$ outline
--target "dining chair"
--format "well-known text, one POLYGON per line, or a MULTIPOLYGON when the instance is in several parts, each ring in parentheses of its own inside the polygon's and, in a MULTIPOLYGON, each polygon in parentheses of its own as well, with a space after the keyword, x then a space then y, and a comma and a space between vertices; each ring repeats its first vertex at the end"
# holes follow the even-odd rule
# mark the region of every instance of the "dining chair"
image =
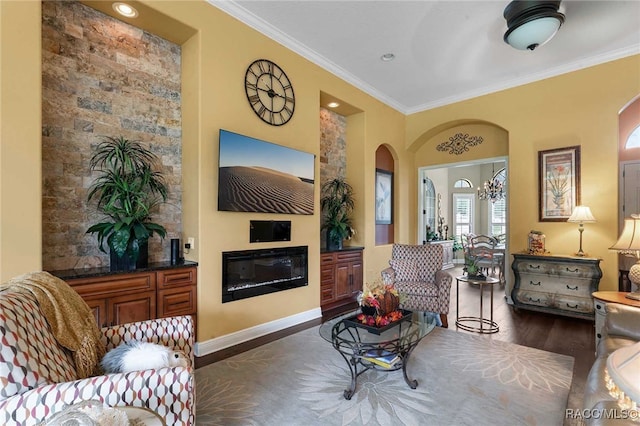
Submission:
POLYGON ((470 255, 476 260, 476 264, 488 275, 490 271, 494 275, 497 264, 495 256, 495 248, 497 244, 497 240, 491 236, 485 235, 476 235, 471 237, 469 247, 470 255))

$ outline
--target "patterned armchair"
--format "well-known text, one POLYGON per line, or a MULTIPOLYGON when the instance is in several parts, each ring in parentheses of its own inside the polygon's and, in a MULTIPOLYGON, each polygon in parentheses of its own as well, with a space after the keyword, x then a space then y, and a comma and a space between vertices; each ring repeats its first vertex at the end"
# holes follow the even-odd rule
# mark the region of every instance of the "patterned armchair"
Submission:
POLYGON ((113 374, 77 379, 73 358, 68 351, 58 345, 45 318, 41 312, 35 298, 31 294, 8 290, 0 292, 0 425, 34 425, 70 405, 89 400, 98 400, 110 406, 128 405, 149 408, 164 418, 167 425, 193 425, 195 420, 192 319, 188 316, 166 318, 103 328, 102 340, 108 350, 123 342, 132 340, 153 342, 183 351, 191 362, 191 367, 183 367, 138 371, 122 374, 113 374))
POLYGON ((389 262, 390 266, 381 272, 384 284, 394 284, 398 291, 405 294, 406 299, 401 307, 410 310, 427 311, 439 313, 443 327, 448 327, 447 315, 449 310, 452 276, 442 269, 443 263, 443 247, 438 244, 412 245, 394 244, 392 248, 392 258, 389 262))

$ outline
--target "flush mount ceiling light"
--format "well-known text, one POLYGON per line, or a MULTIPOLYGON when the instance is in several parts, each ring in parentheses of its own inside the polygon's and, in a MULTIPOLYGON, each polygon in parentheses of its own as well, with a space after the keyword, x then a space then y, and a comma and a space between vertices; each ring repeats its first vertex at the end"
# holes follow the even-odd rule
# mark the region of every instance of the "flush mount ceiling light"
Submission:
POLYGON ((391 61, 395 58, 395 55, 392 53, 384 53, 380 58, 381 60, 386 62, 391 61))
POLYGON ((556 33, 564 21, 564 15, 558 12, 561 1, 538 1, 516 0, 508 4, 504 11, 503 15, 507 22, 508 29, 504 36, 504 41, 513 47, 520 50, 533 50, 549 41, 556 33))
POLYGON ((134 18, 138 16, 138 12, 136 9, 129 5, 125 3, 120 2, 116 2, 112 4, 112 8, 118 13, 123 16, 130 18, 134 18))
POLYGON ((327 104, 328 107, 332 108, 336 108, 341 105, 337 102, 331 102, 327 104))

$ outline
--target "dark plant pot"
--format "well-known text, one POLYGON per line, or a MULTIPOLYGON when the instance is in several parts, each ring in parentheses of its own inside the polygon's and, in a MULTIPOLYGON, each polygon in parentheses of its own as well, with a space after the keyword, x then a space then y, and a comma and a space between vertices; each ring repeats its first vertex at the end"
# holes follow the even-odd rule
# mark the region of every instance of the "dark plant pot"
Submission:
POLYGON ((343 242, 342 238, 338 237, 336 238, 331 230, 327 230, 326 238, 327 250, 331 251, 340 250, 343 248, 343 242))
POLYGON ((137 260, 133 260, 133 255, 127 252, 122 257, 118 257, 116 253, 112 250, 110 250, 110 271, 121 271, 134 270, 148 267, 148 241, 140 245, 139 254, 137 260))

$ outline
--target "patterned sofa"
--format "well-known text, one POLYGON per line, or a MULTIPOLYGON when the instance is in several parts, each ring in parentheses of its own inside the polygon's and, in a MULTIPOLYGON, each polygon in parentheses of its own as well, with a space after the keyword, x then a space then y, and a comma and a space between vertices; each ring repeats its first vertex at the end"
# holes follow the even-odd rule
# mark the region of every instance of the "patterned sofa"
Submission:
POLYGON ((389 262, 390 266, 381 272, 384 284, 394 284, 397 290, 406 295, 406 299, 401 307, 410 310, 434 312, 439 314, 443 327, 448 327, 447 315, 449 311, 452 278, 450 274, 443 270, 443 247, 439 244, 412 245, 400 244, 394 244, 392 248, 392 257, 389 262))
POLYGON ((70 405, 89 400, 98 400, 110 406, 128 405, 149 408, 164 418, 167 425, 193 425, 195 417, 192 320, 190 316, 173 317, 103 328, 101 338, 108 351, 122 342, 134 340, 158 343, 183 351, 191 361, 191 367, 166 368, 131 372, 124 374, 112 374, 78 379, 73 359, 69 352, 57 343, 45 318, 39 308, 36 298, 27 293, 6 290, 0 292, 0 425, 35 425, 70 405))

